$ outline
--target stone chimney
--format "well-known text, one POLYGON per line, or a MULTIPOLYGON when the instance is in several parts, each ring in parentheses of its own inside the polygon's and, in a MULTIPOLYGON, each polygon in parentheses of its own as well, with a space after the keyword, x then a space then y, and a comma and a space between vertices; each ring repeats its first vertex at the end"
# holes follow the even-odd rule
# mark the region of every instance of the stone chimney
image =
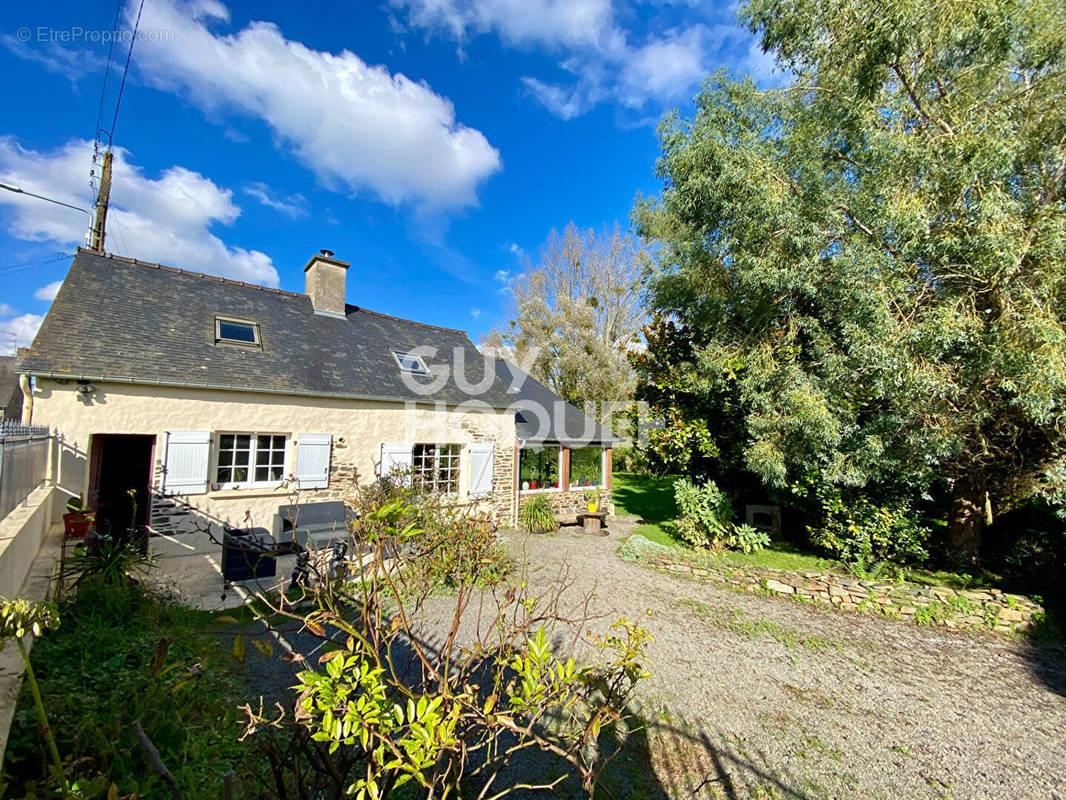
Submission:
POLYGON ((324 249, 311 258, 305 267, 306 282, 305 293, 311 300, 315 313, 345 318, 345 302, 346 272, 351 264, 334 258, 334 252, 324 249))

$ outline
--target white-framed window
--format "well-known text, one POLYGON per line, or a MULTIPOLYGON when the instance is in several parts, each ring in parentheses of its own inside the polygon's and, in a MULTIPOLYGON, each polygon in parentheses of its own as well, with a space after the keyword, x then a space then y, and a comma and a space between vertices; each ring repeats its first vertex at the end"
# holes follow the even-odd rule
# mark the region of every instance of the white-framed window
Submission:
POLYGON ((288 437, 283 434, 261 433, 219 433, 216 455, 216 484, 218 488, 255 487, 271 487, 279 485, 285 480, 288 444, 288 437))
POLYGON ((461 446, 457 444, 415 444, 412 449, 412 468, 414 481, 420 486, 428 490, 450 494, 457 494, 459 490, 460 462, 461 446))
POLYGON ((429 370, 421 356, 394 350, 392 352, 401 371, 410 373, 421 374, 428 374, 429 370))
POLYGON ((561 463, 561 447, 554 445, 535 447, 524 447, 519 452, 519 484, 521 491, 558 491, 560 487, 561 463))
POLYGON ((216 317, 215 324, 215 343, 235 344, 254 347, 260 346, 258 324, 252 321, 226 318, 222 317, 216 317))

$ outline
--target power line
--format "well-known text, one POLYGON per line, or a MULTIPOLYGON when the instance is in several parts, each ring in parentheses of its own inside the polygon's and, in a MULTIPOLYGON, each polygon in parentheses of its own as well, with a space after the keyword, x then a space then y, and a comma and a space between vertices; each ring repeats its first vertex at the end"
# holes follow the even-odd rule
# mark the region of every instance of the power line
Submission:
POLYGON ((0 267, 0 276, 6 276, 67 259, 73 257, 73 253, 58 253, 50 258, 35 262, 28 262, 0 267))
POLYGON ((120 15, 124 0, 117 0, 115 14, 104 77, 98 109, 98 113, 94 130, 94 149, 90 177, 90 187, 95 195, 96 190, 95 179, 95 171, 98 163, 102 116, 110 77, 114 51, 120 15))
POLYGON ((91 215, 89 211, 85 209, 41 195, 30 192, 25 190, 20 187, 4 183, 0 183, 0 188, 15 193, 22 194, 49 202, 61 206, 86 213, 91 219, 91 215))
POLYGON ((144 0, 140 0, 138 11, 134 26, 118 95, 111 129, 109 134, 108 149, 111 150, 116 125, 124 89, 129 68, 131 61, 133 48, 136 41, 140 20, 144 5, 144 0))

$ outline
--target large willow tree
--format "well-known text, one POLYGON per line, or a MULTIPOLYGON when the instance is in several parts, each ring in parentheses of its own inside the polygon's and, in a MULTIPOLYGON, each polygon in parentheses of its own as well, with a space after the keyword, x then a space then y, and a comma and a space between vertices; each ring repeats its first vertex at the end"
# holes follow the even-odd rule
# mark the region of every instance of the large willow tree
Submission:
POLYGON ((789 86, 769 91, 719 75, 704 85, 693 118, 667 117, 661 128, 662 198, 637 205, 640 231, 657 245, 659 268, 652 284, 652 306, 692 329, 692 362, 669 372, 687 393, 729 398, 736 406, 744 465, 770 485, 810 482, 919 494, 939 483, 951 490, 949 539, 960 552, 973 557, 986 518, 1037 492, 1062 495, 1066 428, 1066 4, 1061 0, 892 0, 749 0, 740 12, 790 77, 789 86))

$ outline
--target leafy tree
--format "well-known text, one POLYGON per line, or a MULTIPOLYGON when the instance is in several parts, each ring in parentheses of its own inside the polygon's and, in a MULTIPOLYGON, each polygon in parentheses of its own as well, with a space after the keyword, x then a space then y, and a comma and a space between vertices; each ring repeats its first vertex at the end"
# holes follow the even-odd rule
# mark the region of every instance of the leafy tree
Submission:
POLYGON ((941 482, 951 491, 949 539, 959 553, 974 559, 985 518, 1035 493, 1063 498, 1066 383, 1066 18, 1060 0, 977 0, 967 3, 749 0, 740 12, 794 82, 768 92, 718 74, 699 94, 693 119, 669 115, 660 127, 662 198, 639 202, 635 214, 641 233, 657 245, 659 266, 651 287, 652 305, 694 331, 690 390, 706 399, 725 393, 739 404, 734 434, 741 440, 743 464, 773 487, 795 484, 865 487, 873 493, 915 497, 941 482))
POLYGON ((514 359, 534 377, 576 406, 600 409, 601 402, 631 399, 634 380, 625 352, 637 342, 645 316, 641 301, 642 279, 647 257, 631 236, 623 234, 618 226, 597 236, 592 230, 582 231, 571 221, 561 234, 553 229, 542 249, 538 265, 528 262, 525 270, 511 284, 510 324, 502 331, 493 331, 482 344, 484 352, 514 359))

